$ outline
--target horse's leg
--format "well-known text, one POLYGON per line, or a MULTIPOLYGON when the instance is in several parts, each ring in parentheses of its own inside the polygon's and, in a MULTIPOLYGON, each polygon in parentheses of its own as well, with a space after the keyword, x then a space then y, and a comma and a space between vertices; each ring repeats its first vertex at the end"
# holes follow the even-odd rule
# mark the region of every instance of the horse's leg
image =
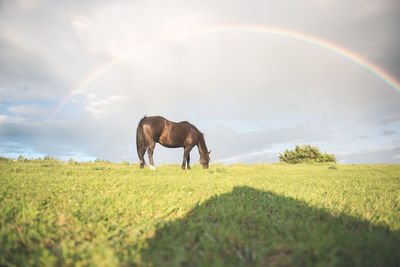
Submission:
POLYGON ((154 141, 150 143, 148 148, 147 151, 149 158, 150 165, 150 169, 155 170, 153 158, 153 154, 155 146, 156 143, 154 141))
POLYGON ((191 169, 190 164, 190 150, 187 157, 187 169, 190 170, 191 169))
MULTIPOLYGON (((186 165, 186 162, 190 162, 187 160, 190 160, 190 155, 189 157, 190 151, 193 148, 190 146, 186 146, 185 148, 184 146, 184 151, 183 160, 181 168, 184 169, 185 169, 186 165)), ((188 169, 190 169, 189 163, 188 165, 188 169)))
POLYGON ((140 168, 143 169, 146 164, 144 159, 144 155, 146 151, 147 147, 145 147, 143 148, 139 150, 138 149, 138 154, 140 161, 140 168))

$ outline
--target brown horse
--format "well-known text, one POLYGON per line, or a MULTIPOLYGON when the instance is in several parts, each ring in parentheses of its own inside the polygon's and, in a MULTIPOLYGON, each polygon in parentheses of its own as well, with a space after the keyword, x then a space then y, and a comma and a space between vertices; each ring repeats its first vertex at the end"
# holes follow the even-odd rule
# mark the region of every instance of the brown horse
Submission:
POLYGON ((145 164, 144 155, 147 148, 150 164, 150 168, 154 170, 153 153, 156 142, 166 147, 171 148, 184 147, 184 153, 181 168, 184 170, 187 162, 187 169, 190 169, 190 152, 196 144, 198 147, 200 158, 200 163, 205 169, 208 168, 209 162, 210 161, 209 154, 203 135, 195 126, 186 121, 176 123, 168 120, 160 116, 145 117, 139 122, 137 129, 136 143, 137 145, 137 151, 140 161, 140 168, 144 168, 145 164))

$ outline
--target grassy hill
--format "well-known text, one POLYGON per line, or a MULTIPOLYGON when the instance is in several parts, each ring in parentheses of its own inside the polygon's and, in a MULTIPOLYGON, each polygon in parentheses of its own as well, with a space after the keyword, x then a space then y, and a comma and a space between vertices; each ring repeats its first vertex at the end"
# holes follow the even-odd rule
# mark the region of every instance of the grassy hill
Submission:
POLYGON ((269 265, 276 266, 291 265, 350 266, 400 266, 400 165, 294 165, 276 164, 232 165, 228 166, 214 165, 208 170, 204 170, 198 165, 194 165, 192 171, 182 171, 177 164, 158 167, 157 171, 140 170, 137 165, 115 164, 102 162, 71 164, 51 160, 22 162, 18 161, 0 161, 0 265, 39 265, 154 266, 173 265, 198 266, 213 265, 249 266, 269 265))

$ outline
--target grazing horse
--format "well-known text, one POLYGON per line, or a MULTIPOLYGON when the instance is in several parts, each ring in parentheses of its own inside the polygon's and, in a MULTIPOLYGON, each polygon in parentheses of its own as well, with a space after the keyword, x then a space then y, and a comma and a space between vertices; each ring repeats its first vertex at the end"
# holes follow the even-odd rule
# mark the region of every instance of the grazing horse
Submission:
POLYGON ((190 152, 196 144, 198 147, 200 158, 200 164, 207 170, 210 161, 209 154, 203 135, 195 126, 186 121, 176 123, 168 120, 160 116, 145 117, 139 122, 137 129, 136 143, 137 145, 137 151, 140 161, 140 168, 144 168, 145 164, 144 155, 147 148, 150 164, 150 168, 154 170, 153 153, 156 142, 168 148, 173 148, 184 147, 184 153, 181 168, 184 170, 187 162, 187 169, 190 169, 190 152))

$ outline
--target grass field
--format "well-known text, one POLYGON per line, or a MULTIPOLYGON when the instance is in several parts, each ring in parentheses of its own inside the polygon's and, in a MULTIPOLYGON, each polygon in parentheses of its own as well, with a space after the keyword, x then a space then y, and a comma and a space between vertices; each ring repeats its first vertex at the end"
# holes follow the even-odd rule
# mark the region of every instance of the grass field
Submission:
POLYGON ((157 171, 140 170, 137 165, 127 165, 107 163, 88 163, 72 164, 44 160, 23 162, 0 161, 0 265, 16 266, 41 265, 152 266, 174 265, 193 266, 258 266, 262 265, 277 266, 400 266, 400 165, 295 165, 273 164, 235 165, 228 166, 212 165, 209 170, 204 170, 198 165, 194 165, 192 171, 181 171, 178 165, 159 166, 157 171))

